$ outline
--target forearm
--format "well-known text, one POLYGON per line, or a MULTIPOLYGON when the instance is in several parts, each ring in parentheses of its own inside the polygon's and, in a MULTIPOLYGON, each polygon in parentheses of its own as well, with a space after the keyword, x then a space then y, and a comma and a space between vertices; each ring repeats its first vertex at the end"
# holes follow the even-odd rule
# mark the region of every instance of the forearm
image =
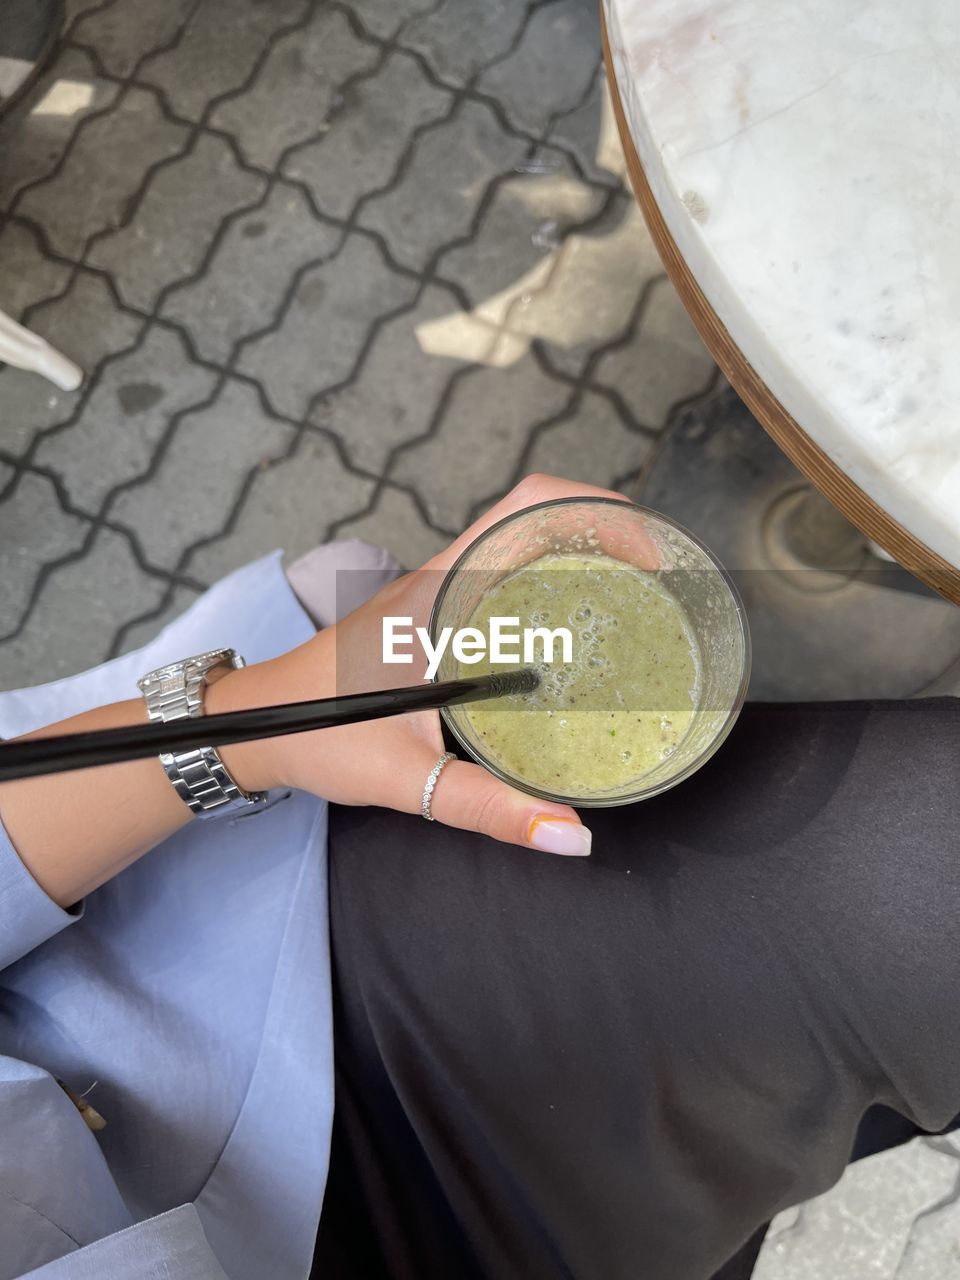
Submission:
MULTIPOLYGON (((192 820, 191 812, 173 788, 157 758, 149 759, 0 784, 0 819, 25 866, 44 891, 61 906, 69 907, 192 820)), ((276 676, 275 664, 267 663, 231 673, 206 690, 206 708, 210 713, 264 704, 270 700, 276 676)), ((246 790, 267 790, 279 782, 269 744, 255 743, 221 750, 227 769, 246 790)), ((101 707, 47 727, 29 736, 84 732, 142 723, 147 719, 144 701, 136 699, 101 707)))

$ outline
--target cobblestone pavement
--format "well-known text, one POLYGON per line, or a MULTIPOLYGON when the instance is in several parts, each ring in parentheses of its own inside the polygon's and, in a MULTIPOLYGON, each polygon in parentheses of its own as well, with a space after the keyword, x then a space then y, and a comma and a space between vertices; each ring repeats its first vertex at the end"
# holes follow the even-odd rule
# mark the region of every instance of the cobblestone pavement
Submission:
MULTIPOLYGON (((293 557, 325 538, 359 536, 387 545, 408 565, 422 561, 528 470, 542 469, 597 483, 628 487, 658 432, 685 403, 712 392, 717 374, 668 283, 627 189, 604 89, 595 0, 66 0, 66 30, 47 71, 28 98, 0 121, 0 305, 81 363, 88 377, 73 395, 9 367, 0 376, 0 689, 56 678, 140 643, 221 574, 279 545, 293 557)), ((958 1176, 945 1147, 918 1146, 857 1168, 837 1193, 779 1224, 761 1262, 761 1280, 960 1276, 956 1218, 930 1212, 958 1176)))
POLYGON ((292 556, 327 538, 359 536, 388 545, 406 564, 417 565, 529 469, 548 469, 601 484, 626 485, 673 411, 712 388, 716 372, 668 283, 622 178, 622 162, 605 97, 594 0, 68 0, 66 33, 41 83, 0 125, 0 306, 54 342, 88 373, 80 392, 64 395, 34 375, 7 368, 0 378, 0 688, 57 677, 138 643, 221 574, 279 545, 292 556))

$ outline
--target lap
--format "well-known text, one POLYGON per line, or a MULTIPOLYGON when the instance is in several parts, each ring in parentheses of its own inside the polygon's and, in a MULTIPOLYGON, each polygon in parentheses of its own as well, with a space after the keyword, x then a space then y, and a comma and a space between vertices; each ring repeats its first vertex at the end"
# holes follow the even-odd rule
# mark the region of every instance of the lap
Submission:
POLYGON ((952 925, 960 882, 955 802, 960 736, 960 703, 946 699, 907 703, 748 707, 725 749, 688 783, 638 807, 589 811, 595 850, 589 861, 554 859, 378 810, 336 810, 331 821, 331 913, 336 982, 337 1136, 318 1254, 366 1249, 364 1274, 419 1277, 457 1275, 704 1280, 778 1209, 825 1189, 843 1172, 864 1109, 885 1102, 929 1130, 943 1127, 960 1108, 960 953, 952 925))

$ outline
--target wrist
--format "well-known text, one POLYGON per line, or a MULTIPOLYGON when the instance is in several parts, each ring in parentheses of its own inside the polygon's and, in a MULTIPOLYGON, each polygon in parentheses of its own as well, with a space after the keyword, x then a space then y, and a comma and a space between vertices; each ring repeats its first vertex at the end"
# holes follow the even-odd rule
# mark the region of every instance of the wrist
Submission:
MULTIPOLYGON (((215 715, 269 705, 289 699, 279 688, 274 662, 264 662, 221 674, 207 685, 204 696, 204 714, 215 715)), ((290 785, 286 775, 284 738, 267 739, 226 745, 216 748, 227 770, 237 785, 247 792, 267 791, 290 785)))

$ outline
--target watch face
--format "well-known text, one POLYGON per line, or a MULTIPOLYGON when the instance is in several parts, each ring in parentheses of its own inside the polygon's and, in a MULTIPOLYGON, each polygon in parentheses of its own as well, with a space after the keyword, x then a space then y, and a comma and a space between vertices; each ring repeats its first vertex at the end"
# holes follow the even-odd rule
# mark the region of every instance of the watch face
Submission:
POLYGON ((143 693, 148 685, 156 681, 162 682, 167 678, 175 677, 180 681, 186 674, 201 675, 215 667, 225 663, 234 666, 238 659, 234 649, 226 648, 207 652, 174 662, 150 672, 138 681, 138 687, 143 693))
POLYGON ((232 667, 235 654, 234 649, 221 649, 210 651, 184 660, 184 667, 193 675, 201 675, 221 665, 227 665, 232 667))

